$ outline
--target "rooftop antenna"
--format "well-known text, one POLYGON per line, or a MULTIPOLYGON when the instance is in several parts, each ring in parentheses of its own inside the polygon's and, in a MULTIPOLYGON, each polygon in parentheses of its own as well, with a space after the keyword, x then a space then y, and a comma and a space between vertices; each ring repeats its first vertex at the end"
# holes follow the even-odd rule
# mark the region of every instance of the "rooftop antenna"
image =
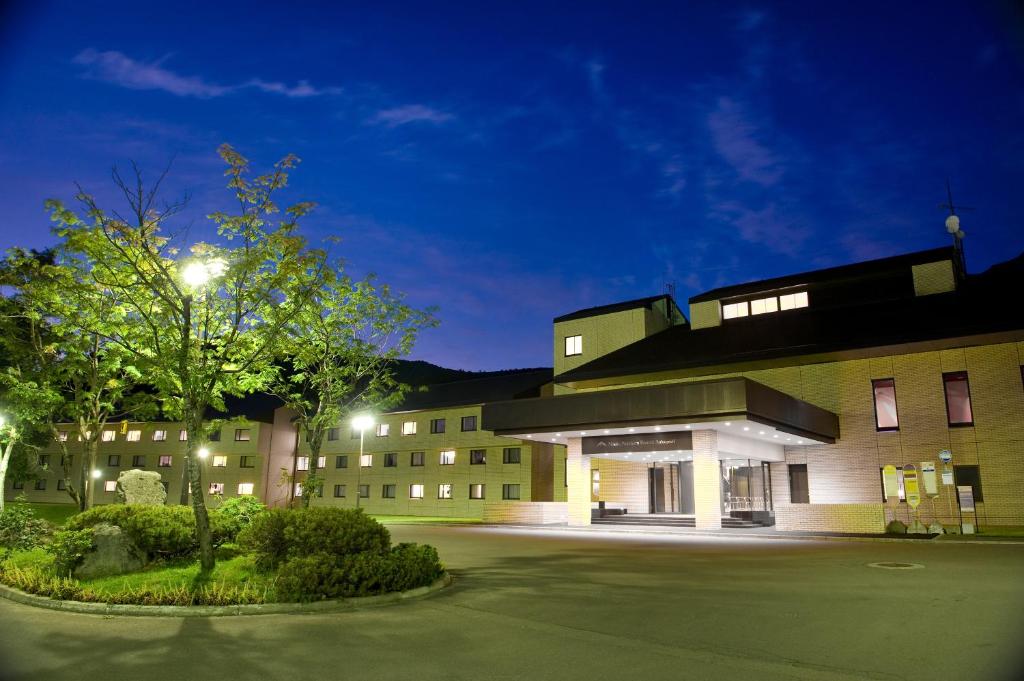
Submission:
POLYGON ((674 280, 665 282, 665 291, 674 301, 676 294, 676 284, 674 280))
POLYGON ((946 182, 947 194, 947 203, 939 204, 940 208, 948 210, 949 214, 945 221, 946 230, 953 237, 958 269, 961 277, 966 276, 966 265, 963 247, 963 239, 965 234, 960 227, 960 219, 957 213, 958 210, 963 211, 974 210, 971 207, 955 205, 952 196, 950 180, 947 178, 946 182))

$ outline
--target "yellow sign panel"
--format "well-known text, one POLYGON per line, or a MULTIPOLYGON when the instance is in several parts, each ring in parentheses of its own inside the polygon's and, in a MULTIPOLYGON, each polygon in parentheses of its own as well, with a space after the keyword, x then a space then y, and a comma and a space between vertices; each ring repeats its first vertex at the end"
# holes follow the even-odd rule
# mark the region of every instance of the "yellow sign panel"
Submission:
POLYGON ((918 473, 916 467, 912 465, 906 465, 903 469, 904 486, 906 499, 909 506, 915 510, 919 506, 921 499, 918 477, 918 473))
POLYGON ((898 500, 899 496, 898 473, 896 466, 889 464, 883 467, 882 471, 884 495, 886 500, 898 500))

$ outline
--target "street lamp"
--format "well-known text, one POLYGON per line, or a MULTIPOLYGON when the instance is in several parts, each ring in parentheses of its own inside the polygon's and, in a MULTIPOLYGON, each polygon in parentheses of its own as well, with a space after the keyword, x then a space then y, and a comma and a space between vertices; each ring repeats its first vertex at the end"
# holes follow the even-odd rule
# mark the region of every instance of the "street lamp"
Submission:
POLYGON ((362 414, 354 417, 352 421, 352 426, 358 430, 360 435, 360 442, 359 459, 357 463, 357 478, 356 501, 356 508, 360 508, 361 487, 360 483, 364 442, 364 434, 365 430, 373 426, 374 422, 373 416, 366 414, 362 414))
POLYGON ((197 454, 199 458, 204 459, 208 457, 210 453, 208 448, 203 447, 198 450, 197 454))

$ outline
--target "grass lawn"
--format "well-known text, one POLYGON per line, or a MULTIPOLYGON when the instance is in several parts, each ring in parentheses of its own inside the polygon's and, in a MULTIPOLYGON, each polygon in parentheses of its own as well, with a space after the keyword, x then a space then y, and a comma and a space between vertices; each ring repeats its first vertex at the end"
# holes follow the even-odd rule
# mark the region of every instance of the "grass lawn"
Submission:
POLYGON ((56 526, 61 526, 72 516, 78 513, 78 509, 76 505, 72 504, 48 503, 26 503, 34 512, 38 518, 45 520, 56 526))
POLYGON ((418 524, 422 523, 435 524, 469 524, 480 523, 483 521, 478 518, 456 517, 428 516, 390 515, 371 515, 372 518, 383 524, 418 524))
POLYGON ((1024 526, 983 526, 976 529, 976 533, 967 535, 955 534, 946 534, 941 537, 942 540, 960 541, 969 540, 992 540, 994 541, 1011 539, 1018 540, 1024 539, 1024 526))

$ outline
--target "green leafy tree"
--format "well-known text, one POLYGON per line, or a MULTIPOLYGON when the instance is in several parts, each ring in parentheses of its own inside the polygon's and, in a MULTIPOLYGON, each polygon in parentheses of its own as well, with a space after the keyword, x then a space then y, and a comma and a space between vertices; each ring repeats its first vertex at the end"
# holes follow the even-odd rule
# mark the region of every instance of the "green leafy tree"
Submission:
POLYGON ((319 454, 327 431, 356 411, 385 408, 396 402, 407 388, 396 380, 393 372, 394 360, 409 353, 422 329, 436 325, 432 310, 418 311, 403 303, 402 298, 385 285, 377 285, 373 279, 355 282, 340 274, 341 263, 315 292, 311 305, 305 306, 288 325, 282 362, 288 369, 279 371, 270 389, 296 414, 296 424, 310 451, 308 473, 302 484, 302 503, 306 508, 322 488, 323 479, 318 473, 319 454))
POLYGON ((273 376, 272 360, 288 324, 309 301, 323 267, 324 253, 308 248, 305 239, 296 234, 298 222, 313 206, 302 202, 280 211, 274 200, 298 159, 285 156, 270 173, 250 178, 248 161, 226 144, 218 151, 228 167, 226 173, 238 207, 236 212, 210 214, 221 242, 182 246, 182 234, 172 232, 170 220, 181 213, 188 200, 160 205, 157 195, 164 176, 148 188, 137 168, 130 183, 115 171, 113 177, 128 206, 126 214, 104 211, 93 197, 81 190, 76 197, 84 208, 82 217, 56 202, 51 206, 67 251, 80 254, 88 263, 91 280, 123 302, 101 335, 128 351, 167 415, 183 421, 187 434, 185 469, 196 525, 202 572, 207 575, 214 567, 213 546, 197 451, 209 439, 202 419, 209 408, 224 410, 224 395, 241 395, 263 388, 273 376))

